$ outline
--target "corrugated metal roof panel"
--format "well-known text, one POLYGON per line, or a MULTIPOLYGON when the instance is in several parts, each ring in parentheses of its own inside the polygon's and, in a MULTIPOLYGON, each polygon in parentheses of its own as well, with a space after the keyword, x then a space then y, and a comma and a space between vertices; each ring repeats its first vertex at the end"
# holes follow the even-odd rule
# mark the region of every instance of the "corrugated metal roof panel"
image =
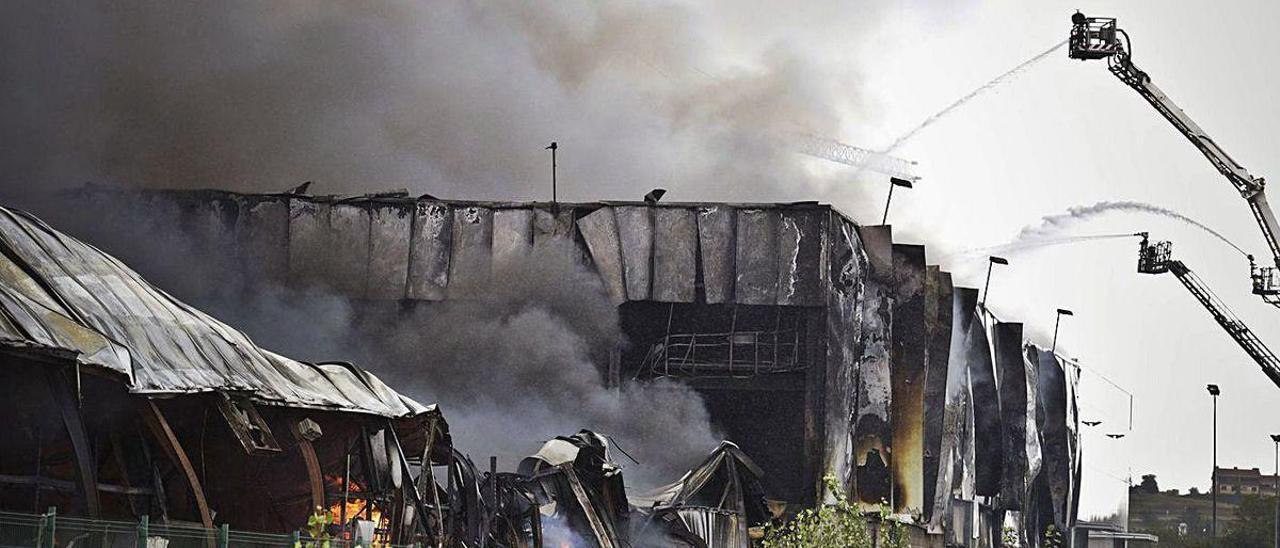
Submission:
POLYGON ((8 254, 0 263, 0 339, 77 352, 80 362, 130 376, 130 390, 137 393, 172 393, 222 391, 246 392, 262 403, 360 412, 392 417, 410 415, 431 409, 396 393, 372 375, 351 366, 319 366, 296 361, 258 348, 246 335, 154 287, 121 262, 91 246, 57 232, 28 214, 0 208, 0 240, 8 254))

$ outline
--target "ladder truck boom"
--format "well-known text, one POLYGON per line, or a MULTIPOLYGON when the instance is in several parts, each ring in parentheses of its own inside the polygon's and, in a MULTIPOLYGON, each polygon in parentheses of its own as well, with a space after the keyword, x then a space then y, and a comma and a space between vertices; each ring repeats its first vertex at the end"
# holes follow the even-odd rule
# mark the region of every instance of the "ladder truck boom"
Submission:
POLYGON ((1258 364, 1273 383, 1280 387, 1280 359, 1257 336, 1242 320, 1238 317, 1182 261, 1171 259, 1171 243, 1166 241, 1162 242, 1150 243, 1146 233, 1139 233, 1142 238, 1139 251, 1138 273, 1158 274, 1170 271, 1210 314, 1213 318, 1242 349, 1258 364))
POLYGON ((853 167, 874 171, 914 182, 921 179, 916 173, 916 162, 907 160, 810 134, 806 133, 798 133, 790 136, 790 144, 800 153, 853 167))
POLYGON ((1275 267, 1259 267, 1251 265, 1253 292, 1263 297, 1266 302, 1280 306, 1280 278, 1276 270, 1280 263, 1280 227, 1265 195, 1265 179, 1252 175, 1229 155, 1195 122, 1151 81, 1149 75, 1133 64, 1131 42, 1126 32, 1116 26, 1116 18, 1088 17, 1078 12, 1072 16, 1072 28, 1068 44, 1069 58, 1084 60, 1106 59, 1111 73, 1128 86, 1136 91, 1197 148, 1246 200, 1272 254, 1275 267))

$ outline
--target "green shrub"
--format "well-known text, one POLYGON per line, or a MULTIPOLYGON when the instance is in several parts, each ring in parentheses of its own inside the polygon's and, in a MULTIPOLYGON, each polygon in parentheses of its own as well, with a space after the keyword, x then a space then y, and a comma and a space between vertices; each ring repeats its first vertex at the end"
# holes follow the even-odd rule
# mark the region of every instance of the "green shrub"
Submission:
MULTIPOLYGON (((865 516, 856 505, 849 502, 833 476, 829 475, 823 478, 829 491, 834 494, 835 502, 823 504, 816 508, 803 510, 792 520, 779 526, 771 526, 767 529, 763 542, 764 548, 874 548, 873 538, 865 516)), ((909 547, 906 528, 900 523, 891 519, 888 507, 882 505, 880 509, 881 532, 887 536, 881 544, 882 548, 905 548, 909 547)))

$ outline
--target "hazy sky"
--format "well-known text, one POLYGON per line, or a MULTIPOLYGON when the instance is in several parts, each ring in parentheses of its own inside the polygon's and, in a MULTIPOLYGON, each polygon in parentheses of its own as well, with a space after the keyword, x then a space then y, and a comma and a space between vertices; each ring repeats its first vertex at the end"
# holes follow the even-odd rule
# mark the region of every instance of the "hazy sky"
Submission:
MULTIPOLYGON (((1115 493, 1127 473, 1157 473, 1162 486, 1208 489, 1211 466, 1211 402, 1204 385, 1219 383, 1219 464, 1272 471, 1273 446, 1267 434, 1280 432, 1280 392, 1171 275, 1151 276, 1135 274, 1136 240, 1108 240, 1010 255, 1012 266, 995 272, 990 306, 1002 316, 1021 319, 1048 340, 1058 306, 1077 312, 1063 324, 1059 347, 1086 366, 1082 384, 1082 417, 1105 421, 1095 430, 1086 429, 1085 486, 1115 493), (1134 431, 1118 442, 1101 434, 1124 430, 1128 398, 1089 373, 1099 372, 1134 393, 1134 431)), ((960 249, 997 244, 1044 215, 1103 200, 1139 200, 1169 207, 1214 227, 1252 253, 1265 257, 1267 250, 1244 201, 1198 152, 1138 95, 1111 76, 1102 64, 1068 60, 1064 50, 922 132, 900 154, 921 161, 928 178, 917 190, 895 197, 894 223, 900 231, 943 248, 960 249)), ((1269 131, 1280 123, 1280 107, 1271 95, 1280 79, 1280 39, 1263 26, 1280 15, 1280 6, 1266 2, 1124 2, 1008 2, 982 2, 944 15, 907 5, 889 14, 876 48, 858 58, 868 78, 864 89, 880 114, 874 126, 845 130, 858 142, 875 146, 989 77, 1066 37, 1071 12, 1117 17, 1134 41, 1134 59, 1164 91, 1256 177, 1280 172, 1269 131)), ((1149 230, 1158 238, 1173 240, 1176 253, 1273 348, 1280 348, 1280 309, 1262 303, 1249 293, 1247 263, 1227 246, 1175 221, 1121 214, 1080 226, 1075 233, 1092 234, 1149 230)), ((974 284, 981 283, 983 257, 951 266, 974 284)), ((845 204, 864 219, 874 213, 874 204, 845 204)))
MULTIPOLYGON (((0 189, 6 195, 94 180, 146 185, 278 190, 316 179, 316 193, 405 188, 452 198, 545 199, 545 142, 561 141, 562 199, 637 199, 653 186, 667 186, 669 200, 826 200, 865 223, 879 222, 884 178, 779 151, 777 134, 800 128, 871 148, 881 147, 950 101, 1066 37, 1073 10, 1115 16, 1134 39, 1135 61, 1227 150, 1257 176, 1280 172, 1269 135, 1280 123, 1280 105, 1272 97, 1280 81, 1280 38, 1266 26, 1280 16, 1277 3, 1161 1, 1097 2, 672 2, 443 2, 343 5, 236 2, 199 5, 7 1, 0 9, 0 189)), ((892 220, 900 241, 930 243, 930 260, 952 267, 961 283, 980 286, 984 258, 956 258, 955 252, 1003 243, 1043 216, 1103 200, 1138 200, 1176 209, 1219 230, 1252 253, 1266 253, 1244 201, 1179 134, 1100 63, 1069 62, 1064 49, 939 121, 897 151, 919 162, 925 179, 913 190, 896 194, 892 220)), ((1141 276, 1134 272, 1136 241, 1110 240, 1008 255, 1013 264, 996 272, 989 304, 1002 317, 1020 320, 1047 345, 1056 307, 1077 312, 1063 324, 1059 348, 1084 364, 1083 418, 1105 422, 1086 434, 1086 514, 1122 492, 1120 477, 1152 472, 1168 487, 1208 486, 1210 469, 1210 381, 1221 386, 1219 463, 1270 470, 1280 393, 1171 275, 1141 276), (1107 376, 1135 395, 1134 430, 1117 443, 1101 434, 1125 429, 1128 398, 1090 373, 1107 376)), ((1148 230, 1163 239, 1265 339, 1280 348, 1280 311, 1250 296, 1246 264, 1234 251, 1194 229, 1166 219, 1119 214, 1076 227, 1077 235, 1148 230)))

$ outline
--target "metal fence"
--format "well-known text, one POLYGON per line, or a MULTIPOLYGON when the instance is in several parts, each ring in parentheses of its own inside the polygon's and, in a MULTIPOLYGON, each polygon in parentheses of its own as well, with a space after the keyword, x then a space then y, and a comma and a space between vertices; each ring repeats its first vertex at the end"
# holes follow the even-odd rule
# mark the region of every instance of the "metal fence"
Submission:
MULTIPOLYGON (((0 512, 0 548, 356 548, 353 542, 339 538, 313 539, 298 532, 291 534, 274 534, 232 530, 225 524, 214 530, 192 525, 151 523, 146 515, 136 522, 90 519, 57 515, 56 508, 50 508, 48 512, 41 514, 31 514, 0 512)), ((411 548, 413 545, 397 545, 373 543, 370 548, 411 548)))

